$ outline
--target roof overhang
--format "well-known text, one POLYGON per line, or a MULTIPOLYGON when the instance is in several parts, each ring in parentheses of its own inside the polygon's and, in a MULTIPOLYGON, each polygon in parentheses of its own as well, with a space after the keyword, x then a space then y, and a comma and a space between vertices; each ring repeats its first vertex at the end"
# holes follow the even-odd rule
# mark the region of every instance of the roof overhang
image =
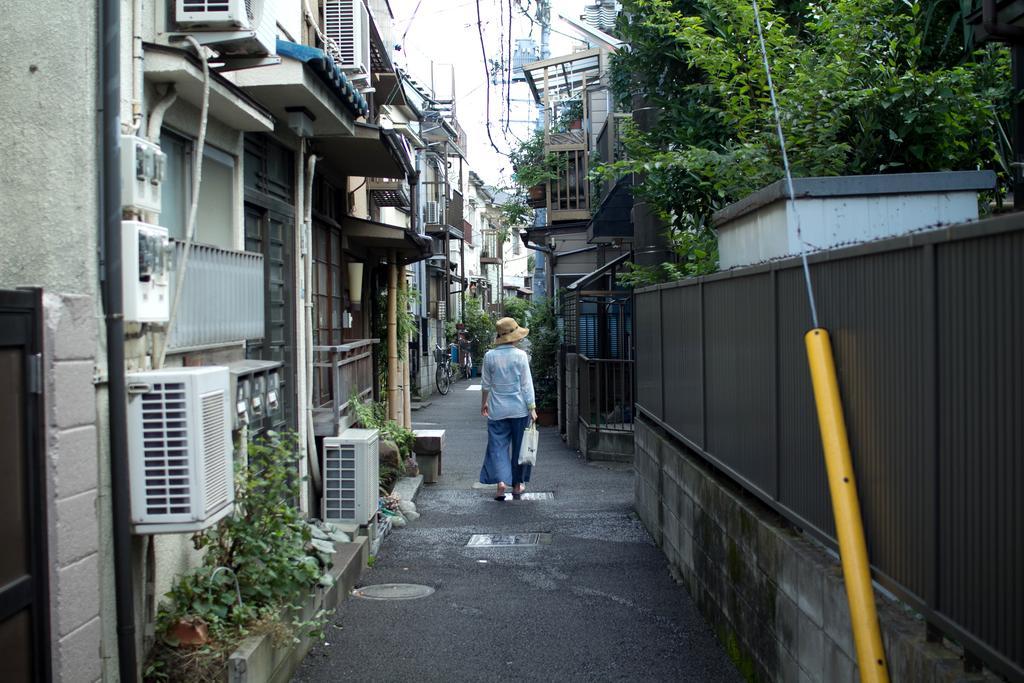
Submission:
POLYGON ((521 233, 524 244, 529 245, 530 242, 537 244, 542 243, 548 236, 552 236, 575 233, 586 232, 590 221, 573 221, 553 225, 537 226, 531 227, 521 233))
POLYGON ((384 131, 376 125, 355 122, 352 136, 321 136, 312 139, 312 146, 318 155, 322 155, 326 165, 339 175, 350 176, 388 178, 405 178, 413 167, 400 142, 401 138, 397 132, 384 131))
POLYGON ((348 216, 342 219, 342 232, 347 248, 368 258, 389 258, 393 252, 401 264, 407 264, 423 260, 431 256, 431 244, 429 239, 406 228, 348 216))
MULTIPOLYGON (((179 98, 198 108, 202 105, 204 85, 203 71, 200 61, 189 51, 162 45, 145 43, 144 75, 147 81, 153 84, 169 83, 174 85, 179 98)), ((210 71, 209 113, 211 117, 237 130, 248 132, 272 132, 274 128, 273 114, 222 75, 210 71)))

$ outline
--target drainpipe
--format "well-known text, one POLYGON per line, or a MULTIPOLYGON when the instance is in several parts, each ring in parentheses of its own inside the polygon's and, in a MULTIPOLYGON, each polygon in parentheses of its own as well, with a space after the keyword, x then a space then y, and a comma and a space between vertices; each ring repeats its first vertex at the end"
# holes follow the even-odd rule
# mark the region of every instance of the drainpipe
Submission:
POLYGON ((102 0, 100 32, 100 72, 102 136, 102 177, 101 204, 103 215, 102 291, 105 315, 108 392, 110 463, 118 660, 120 680, 127 681, 137 680, 131 551, 132 539, 130 524, 130 487, 127 444, 127 401, 125 367, 122 253, 121 234, 120 131, 120 0, 102 0))
MULTIPOLYGON (((315 431, 313 415, 313 299, 312 288, 313 266, 312 207, 313 180, 318 157, 314 154, 310 154, 306 163, 303 208, 303 241, 305 248, 304 263, 303 301, 304 315, 303 332, 305 341, 304 348, 304 384, 303 409, 305 425, 306 447, 309 469, 315 492, 319 494, 322 490, 322 482, 315 440, 315 431)), ((340 401, 343 397, 335 396, 335 401, 340 401)), ((305 147, 304 141, 301 146, 303 151, 305 147)))

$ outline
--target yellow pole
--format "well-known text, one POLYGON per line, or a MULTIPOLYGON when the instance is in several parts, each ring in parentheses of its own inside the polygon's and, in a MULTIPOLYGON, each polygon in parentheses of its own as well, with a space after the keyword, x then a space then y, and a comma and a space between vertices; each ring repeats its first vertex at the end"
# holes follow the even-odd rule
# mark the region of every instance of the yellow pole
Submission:
POLYGON ((857 490, 830 339, 826 329, 816 328, 805 334, 805 340, 822 438, 840 553, 861 680, 867 682, 885 683, 889 681, 885 654, 879 627, 857 490))

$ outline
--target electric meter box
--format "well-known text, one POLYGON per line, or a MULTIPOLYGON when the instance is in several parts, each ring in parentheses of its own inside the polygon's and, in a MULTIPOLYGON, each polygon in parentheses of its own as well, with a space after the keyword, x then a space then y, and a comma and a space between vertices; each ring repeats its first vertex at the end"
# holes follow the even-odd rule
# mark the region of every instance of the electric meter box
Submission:
POLYGON ((169 273, 171 266, 173 247, 169 239, 167 229, 160 226, 134 221, 122 221, 122 256, 124 315, 126 321, 161 323, 169 320, 171 295, 169 273))
POLYGON ((243 426, 247 426, 251 435, 271 430, 279 430, 285 428, 285 417, 282 404, 281 387, 282 362, 277 361, 245 360, 235 362, 228 365, 234 391, 233 409, 232 414, 234 430, 239 430, 243 426))
POLYGON ((161 186, 165 175, 166 158, 157 144, 137 136, 123 135, 121 139, 121 151, 122 205, 125 209, 150 212, 158 214, 161 210, 161 186))

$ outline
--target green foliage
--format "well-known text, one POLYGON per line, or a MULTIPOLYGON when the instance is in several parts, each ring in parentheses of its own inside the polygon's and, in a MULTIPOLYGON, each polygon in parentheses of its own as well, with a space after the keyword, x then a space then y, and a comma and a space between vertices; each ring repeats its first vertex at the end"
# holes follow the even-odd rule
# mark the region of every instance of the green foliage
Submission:
POLYGON ((524 189, 553 180, 557 179, 559 174, 558 160, 556 155, 551 153, 545 154, 544 149, 544 133, 538 130, 524 140, 510 153, 509 157, 514 169, 513 179, 516 184, 524 189))
POLYGON ((547 298, 539 298, 533 302, 530 313, 530 363, 536 398, 538 408, 554 408, 557 404, 557 360, 560 341, 558 328, 552 300, 547 298))
MULTIPOLYGON (((960 39, 962 8, 935 0, 836 0, 809 5, 793 0, 774 3, 761 3, 761 19, 794 177, 995 168, 1004 183, 1007 176, 1005 123, 1010 99, 1008 52, 997 46, 969 53, 960 39)), ((639 282, 697 274, 715 268, 710 214, 782 176, 781 156, 752 6, 748 0, 627 0, 618 31, 632 47, 613 56, 612 85, 620 106, 629 106, 635 95, 663 113, 649 131, 626 126, 623 137, 627 159, 597 167, 595 177, 610 178, 631 172, 643 175, 633 193, 651 204, 667 226, 681 262, 626 275, 639 282)))
POLYGON ((354 418, 359 426, 365 429, 378 429, 382 440, 393 441, 398 447, 403 459, 411 455, 415 437, 414 431, 406 428, 387 417, 387 406, 382 402, 364 402, 360 400, 358 394, 354 393, 350 398, 354 418))
POLYGON ((516 297, 511 297, 504 300, 503 304, 505 316, 514 318, 522 327, 530 327, 530 321, 531 305, 528 300, 516 297))
POLYGON ((474 296, 468 296, 465 300, 463 315, 465 327, 469 335, 471 343, 471 352, 475 363, 479 363, 482 359, 484 354, 492 347, 495 334, 495 320, 493 316, 485 311, 479 298, 474 296))
POLYGON ((235 513, 194 537, 195 549, 205 550, 202 565, 178 578, 158 610, 156 630, 160 641, 147 668, 152 679, 181 680, 218 680, 227 656, 245 636, 255 632, 269 632, 284 640, 295 639, 300 632, 320 637, 325 615, 319 614, 307 622, 298 617, 299 604, 316 584, 331 580, 311 544, 312 530, 293 503, 298 500, 301 484, 297 464, 301 453, 292 434, 251 441, 248 448, 248 465, 237 474, 235 513), (208 625, 210 642, 196 649, 179 649, 168 629, 180 620, 199 617, 208 625))

